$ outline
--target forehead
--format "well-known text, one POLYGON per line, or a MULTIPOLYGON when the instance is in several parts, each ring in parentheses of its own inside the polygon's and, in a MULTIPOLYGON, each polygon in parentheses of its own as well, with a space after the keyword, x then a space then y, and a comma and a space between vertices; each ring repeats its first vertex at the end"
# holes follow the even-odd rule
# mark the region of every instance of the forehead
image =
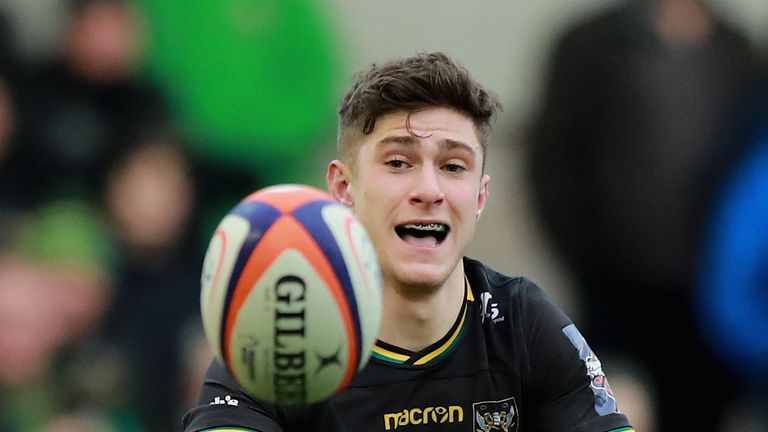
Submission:
POLYGON ((410 112, 400 111, 383 116, 377 120, 374 130, 362 140, 364 145, 380 146, 386 144, 415 144, 420 141, 436 141, 449 148, 460 147, 466 147, 475 152, 480 152, 481 147, 475 125, 469 117, 459 112, 446 108, 431 108, 422 111, 410 112))

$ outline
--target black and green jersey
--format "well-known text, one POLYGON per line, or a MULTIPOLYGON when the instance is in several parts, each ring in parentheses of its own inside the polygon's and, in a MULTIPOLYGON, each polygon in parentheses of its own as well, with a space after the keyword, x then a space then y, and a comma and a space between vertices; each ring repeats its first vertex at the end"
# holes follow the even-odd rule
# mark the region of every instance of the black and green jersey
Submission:
POLYGON ((413 352, 381 342, 377 343, 370 361, 348 388, 321 403, 305 406, 277 406, 256 400, 240 390, 220 365, 215 361, 207 373, 198 406, 185 415, 183 422, 186 431, 216 430, 277 432, 312 431, 383 431, 424 432, 429 431, 498 432, 547 431, 632 431, 625 416, 619 412, 599 361, 576 328, 562 311, 549 301, 538 287, 525 278, 511 278, 496 272, 476 261, 464 258, 467 298, 451 330, 441 340, 419 352, 413 352))

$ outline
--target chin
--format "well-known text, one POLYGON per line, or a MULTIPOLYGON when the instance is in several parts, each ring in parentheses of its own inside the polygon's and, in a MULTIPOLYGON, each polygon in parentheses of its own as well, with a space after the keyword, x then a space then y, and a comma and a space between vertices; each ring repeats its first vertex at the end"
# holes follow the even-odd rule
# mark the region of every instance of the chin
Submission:
POLYGON ((416 286, 432 288, 438 288, 448 279, 450 272, 446 270, 444 264, 439 265, 419 263, 409 263, 401 265, 395 273, 395 278, 400 285, 409 286, 416 286))
POLYGON ((450 244, 444 244, 443 247, 432 249, 417 250, 399 241, 394 247, 386 248, 380 252, 382 271, 386 283, 403 286, 416 286, 428 288, 438 288, 442 286, 456 268, 457 263, 461 256, 456 256, 456 252, 449 248, 450 244))

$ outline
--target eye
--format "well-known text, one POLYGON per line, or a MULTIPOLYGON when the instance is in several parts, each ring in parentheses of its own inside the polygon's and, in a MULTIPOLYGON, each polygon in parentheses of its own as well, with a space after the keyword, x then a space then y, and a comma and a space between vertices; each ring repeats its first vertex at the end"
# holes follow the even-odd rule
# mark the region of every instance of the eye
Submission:
POLYGON ((408 163, 404 161, 399 159, 393 159, 385 162, 385 164, 394 169, 402 169, 408 167, 408 163))
POLYGON ((463 166, 458 164, 451 163, 445 165, 444 169, 450 173, 460 173, 466 170, 467 169, 463 166))

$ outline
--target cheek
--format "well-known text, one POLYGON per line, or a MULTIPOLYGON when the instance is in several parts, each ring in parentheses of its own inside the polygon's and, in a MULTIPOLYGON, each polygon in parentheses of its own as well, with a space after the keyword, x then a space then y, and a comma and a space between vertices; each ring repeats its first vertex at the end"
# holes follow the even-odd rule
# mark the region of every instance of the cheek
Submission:
POLYGON ((479 190, 475 187, 466 187, 464 188, 454 188, 455 193, 454 198, 455 211, 464 219, 468 219, 475 220, 478 207, 479 190))
POLYGON ((369 235, 375 240, 380 234, 379 232, 382 218, 377 216, 378 213, 375 204, 375 198, 366 194, 362 199, 356 198, 353 207, 353 212, 355 216, 367 230, 369 235))
POLYGON ((388 192, 387 184, 387 180, 368 175, 368 176, 357 179, 352 188, 353 204, 356 212, 371 214, 375 218, 377 211, 381 217, 381 213, 391 199, 393 194, 388 192))

